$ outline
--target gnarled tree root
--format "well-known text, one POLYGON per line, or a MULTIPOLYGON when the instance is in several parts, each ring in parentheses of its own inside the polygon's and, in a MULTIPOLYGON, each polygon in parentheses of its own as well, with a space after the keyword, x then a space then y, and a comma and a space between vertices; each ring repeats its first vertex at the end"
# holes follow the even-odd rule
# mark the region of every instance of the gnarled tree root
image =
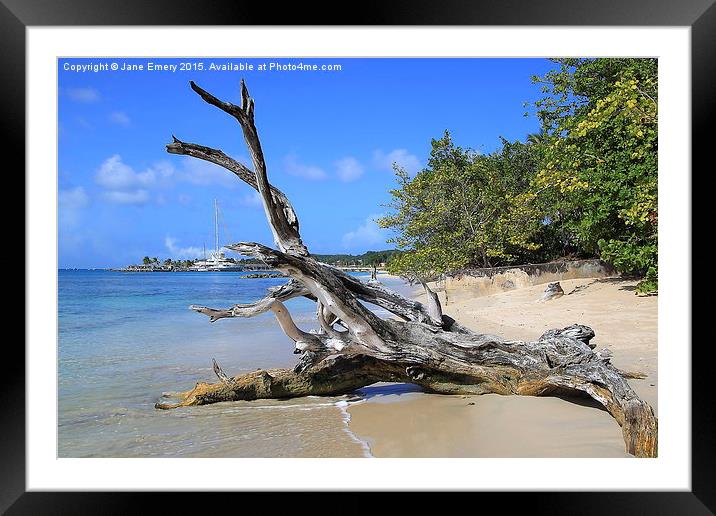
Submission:
MULTIPOLYGON (((367 355, 336 355, 307 366, 301 364, 293 369, 278 369, 260 370, 228 378, 217 364, 220 383, 197 383, 193 389, 179 394, 176 402, 163 401, 155 405, 159 410, 229 401, 290 398, 314 395, 342 395, 377 382, 404 382, 419 385, 428 392, 443 394, 487 394, 545 396, 589 396, 604 406, 622 428, 626 451, 638 457, 655 457, 657 453, 657 420, 650 406, 635 395, 620 372, 609 363, 600 360, 550 368, 536 368, 526 371, 514 366, 500 365, 481 366, 473 364, 459 366, 448 361, 437 367, 381 359, 367 355)), ((502 346, 518 348, 520 343, 504 342, 502 346)))

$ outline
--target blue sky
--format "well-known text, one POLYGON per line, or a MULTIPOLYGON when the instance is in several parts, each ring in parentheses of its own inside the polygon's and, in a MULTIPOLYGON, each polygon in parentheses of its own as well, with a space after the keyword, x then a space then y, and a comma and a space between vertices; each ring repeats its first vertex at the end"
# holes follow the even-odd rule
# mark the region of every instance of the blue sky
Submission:
POLYGON ((555 65, 542 59, 61 59, 58 63, 58 181, 59 267, 105 267, 137 263, 145 256, 194 258, 213 246, 213 198, 218 200, 223 220, 221 242, 254 241, 274 245, 263 211, 253 190, 219 167, 186 157, 167 154, 165 148, 173 133, 181 140, 218 148, 251 167, 238 122, 203 101, 188 86, 190 79, 220 98, 239 104, 239 80, 244 78, 256 103, 256 121, 266 158, 270 181, 288 195, 300 218, 302 235, 312 253, 356 253, 393 247, 384 242, 389 235, 372 221, 385 211, 395 179, 390 165, 395 161, 414 173, 426 164, 431 141, 448 128, 457 144, 486 153, 496 150, 500 137, 522 140, 539 126, 534 116, 524 117, 524 103, 539 98, 539 86, 531 83, 530 76, 543 74, 555 65), (340 71, 294 71, 258 70, 260 63, 340 64, 340 71), (103 64, 145 64, 142 71, 76 71, 77 65, 103 64), (204 70, 147 71, 148 62, 163 64, 204 63, 204 70), (254 70, 234 71, 208 70, 210 64, 252 63, 254 70))

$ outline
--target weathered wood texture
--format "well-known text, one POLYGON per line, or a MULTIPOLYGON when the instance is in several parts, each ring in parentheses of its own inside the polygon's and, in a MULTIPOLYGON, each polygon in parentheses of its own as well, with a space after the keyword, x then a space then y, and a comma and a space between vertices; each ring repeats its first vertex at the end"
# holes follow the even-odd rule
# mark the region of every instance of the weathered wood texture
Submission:
POLYGON ((650 406, 638 398, 625 379, 637 375, 620 371, 611 364, 608 350, 595 351, 590 343, 595 334, 591 328, 579 324, 549 331, 533 342, 509 341, 496 336, 475 333, 463 327, 443 312, 437 295, 424 283, 427 305, 406 298, 375 282, 365 283, 331 266, 315 261, 300 238, 298 219, 286 196, 270 185, 254 119, 254 104, 242 80, 241 87, 242 106, 221 101, 192 82, 191 87, 201 98, 236 118, 241 126, 254 166, 254 172, 217 150, 175 139, 167 148, 168 152, 196 157, 221 165, 260 193, 278 250, 257 243, 243 242, 226 246, 244 255, 253 257, 291 277, 289 282, 270 291, 266 297, 253 303, 217 309, 194 305, 190 308, 209 317, 211 322, 226 318, 249 317, 271 310, 284 332, 294 343, 294 352, 302 356, 294 369, 274 369, 230 377, 214 361, 214 369, 220 381, 216 383, 199 383, 191 390, 156 404, 157 408, 165 409, 227 401, 342 394, 379 381, 413 382, 431 392, 448 394, 557 395, 585 395, 602 404, 622 428, 626 451, 640 457, 655 457, 657 452, 657 420, 650 406), (320 332, 306 332, 297 327, 283 302, 301 295, 315 301, 320 332), (395 319, 381 319, 362 303, 376 304, 394 315, 395 319))

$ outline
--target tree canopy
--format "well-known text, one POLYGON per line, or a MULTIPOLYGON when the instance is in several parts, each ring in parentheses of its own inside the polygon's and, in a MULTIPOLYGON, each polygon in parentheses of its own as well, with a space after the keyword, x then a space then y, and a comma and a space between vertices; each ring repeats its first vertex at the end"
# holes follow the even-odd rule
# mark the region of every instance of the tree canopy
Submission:
POLYGON ((554 60, 556 69, 532 80, 541 85, 543 95, 533 106, 541 125, 539 134, 530 135, 525 142, 501 140, 500 148, 488 156, 456 145, 447 131, 433 142, 427 166, 413 177, 396 166, 397 188, 391 190, 390 212, 378 221, 381 226, 395 231, 393 241, 403 252, 390 263, 391 271, 401 274, 436 274, 467 267, 486 267, 560 258, 566 256, 599 257, 612 264, 620 272, 645 276, 639 291, 655 291, 657 276, 657 117, 657 59, 564 59, 554 60))
POLYGON ((420 274, 444 272, 472 265, 488 267, 518 261, 539 248, 532 238, 540 231, 540 223, 533 213, 524 211, 525 197, 530 196, 529 187, 538 165, 528 144, 503 140, 502 152, 486 155, 456 146, 447 130, 440 139, 433 140, 428 166, 413 177, 399 167, 395 168, 399 186, 392 191, 391 213, 378 220, 380 226, 396 230, 396 236, 390 240, 400 248, 410 250, 398 256, 390 263, 395 272, 411 271, 420 274))

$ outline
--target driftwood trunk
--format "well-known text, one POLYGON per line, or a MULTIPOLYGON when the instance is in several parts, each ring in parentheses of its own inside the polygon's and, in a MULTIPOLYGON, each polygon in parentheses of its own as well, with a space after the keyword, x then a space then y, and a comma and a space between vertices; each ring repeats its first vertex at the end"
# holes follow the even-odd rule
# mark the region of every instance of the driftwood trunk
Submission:
POLYGON ((271 289, 266 297, 251 304, 237 304, 224 310, 193 305, 191 309, 208 316, 212 322, 225 318, 250 317, 271 310, 285 334, 293 341, 299 361, 293 369, 262 370, 229 378, 215 361, 214 369, 219 379, 217 383, 198 383, 194 389, 180 394, 177 402, 157 403, 156 408, 166 409, 226 401, 342 394, 379 381, 407 382, 419 385, 429 392, 448 394, 586 395, 601 403, 622 428, 626 451, 638 457, 655 457, 657 452, 657 421, 651 407, 637 396, 625 379, 632 376, 612 366, 607 350, 595 351, 590 343, 595 333, 586 326, 576 325, 549 331, 533 342, 509 341, 496 336, 475 333, 463 327, 443 312, 437 295, 423 282, 428 299, 425 304, 405 298, 375 282, 364 283, 336 268, 314 260, 301 240, 298 217, 286 196, 269 183, 263 153, 254 120, 254 102, 242 80, 241 86, 242 106, 221 101, 192 82, 191 87, 203 100, 236 118, 240 125, 253 162, 253 171, 218 150, 174 139, 166 148, 169 153, 190 156, 215 163, 232 172, 260 194, 277 250, 257 243, 239 243, 226 246, 246 256, 251 256, 291 277, 284 286, 271 289), (297 327, 283 301, 300 296, 315 300, 320 331, 312 334, 297 327), (394 315, 396 319, 381 319, 363 303, 378 305, 394 315))

